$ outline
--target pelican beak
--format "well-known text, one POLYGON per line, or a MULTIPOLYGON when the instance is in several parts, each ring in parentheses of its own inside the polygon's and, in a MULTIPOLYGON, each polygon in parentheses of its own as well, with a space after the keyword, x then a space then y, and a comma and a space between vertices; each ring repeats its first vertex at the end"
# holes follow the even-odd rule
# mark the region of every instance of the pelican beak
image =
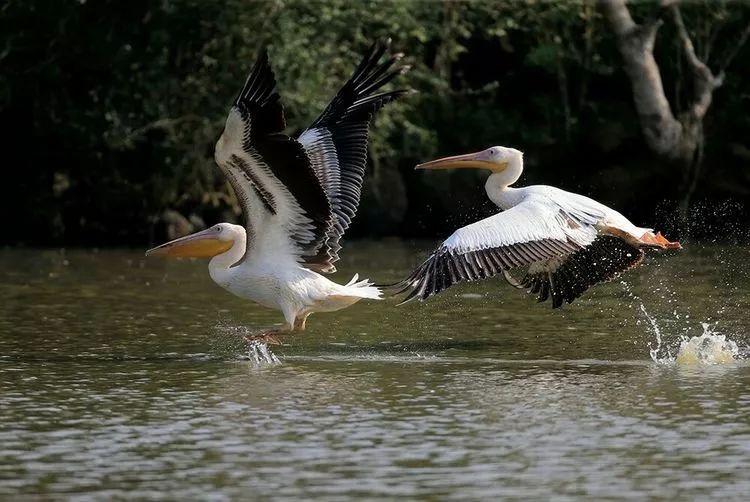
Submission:
POLYGON ((507 161, 496 162, 491 159, 487 151, 482 151, 468 154, 442 158, 417 165, 415 168, 419 170, 425 169, 434 170, 447 169, 468 168, 487 169, 494 172, 499 172, 507 167, 507 161))
POLYGON ((176 239, 146 251, 146 256, 155 255, 178 257, 212 257, 228 251, 233 246, 233 241, 224 241, 217 239, 214 229, 208 229, 176 239))

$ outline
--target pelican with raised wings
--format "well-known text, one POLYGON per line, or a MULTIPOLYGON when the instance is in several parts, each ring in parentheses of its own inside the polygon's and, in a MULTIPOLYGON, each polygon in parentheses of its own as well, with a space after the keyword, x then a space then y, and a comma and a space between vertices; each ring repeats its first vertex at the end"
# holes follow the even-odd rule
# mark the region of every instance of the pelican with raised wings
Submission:
POLYGON ((249 342, 260 341, 278 343, 278 335, 304 330, 307 317, 313 312, 334 311, 350 306, 362 299, 380 299, 381 291, 367 280, 359 280, 357 275, 344 285, 333 282, 321 274, 334 272, 342 237, 356 213, 366 167, 368 128, 373 114, 386 104, 404 94, 404 90, 381 91, 382 87, 408 68, 397 65, 402 55, 389 53, 387 43, 374 45, 350 78, 311 126, 295 139, 284 134, 285 120, 279 94, 275 90, 275 78, 265 51, 261 54, 229 112, 223 133, 216 144, 215 160, 235 192, 243 212, 245 226, 223 223, 151 249, 146 255, 211 258, 208 267, 211 278, 219 285, 235 295, 281 311, 285 320, 284 328, 245 338, 249 342))
POLYGON ((523 153, 517 149, 495 146, 480 152, 444 158, 418 165, 416 169, 476 168, 489 170, 492 174, 487 179, 485 189, 490 200, 501 208, 502 212, 459 229, 447 239, 408 277, 399 283, 400 293, 408 293, 403 302, 417 298, 424 300, 459 282, 479 280, 502 274, 508 282, 537 296, 539 303, 551 298, 553 309, 570 303, 593 285, 613 279, 623 272, 638 265, 644 257, 643 248, 680 249, 679 242, 671 242, 651 229, 636 226, 620 213, 590 198, 549 186, 542 185, 512 188, 523 172, 523 153), (525 268, 525 274, 519 282, 508 271, 525 268))

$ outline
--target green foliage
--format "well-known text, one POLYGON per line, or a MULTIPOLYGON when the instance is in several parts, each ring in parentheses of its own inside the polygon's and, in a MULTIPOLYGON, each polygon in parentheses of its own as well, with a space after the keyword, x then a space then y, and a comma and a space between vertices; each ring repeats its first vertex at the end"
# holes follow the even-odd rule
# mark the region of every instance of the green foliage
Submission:
MULTIPOLYGON (((289 133, 299 132, 314 118, 352 72, 363 52, 377 38, 390 37, 413 69, 395 84, 418 91, 380 113, 372 130, 370 174, 356 232, 405 233, 443 231, 458 198, 470 206, 481 197, 472 179, 462 193, 461 174, 427 177, 410 172, 417 160, 504 143, 526 149, 532 181, 601 184, 599 160, 612 151, 641 151, 630 98, 608 30, 592 0, 494 2, 248 0, 72 1, 8 0, 0 12, 0 117, 14 128, 9 140, 29 153, 20 161, 27 178, 9 200, 29 221, 26 241, 91 243, 143 241, 151 237, 152 225, 167 208, 213 220, 238 214, 233 194, 213 164, 212 153, 228 108, 261 47, 268 46, 286 111, 289 133)), ((734 3, 703 3, 685 9, 691 32, 718 51, 719 41, 748 19, 747 10, 734 3)), ((727 81, 734 94, 717 97, 725 108, 747 105, 745 78, 750 70, 740 56, 737 79, 727 81)), ((668 80, 680 81, 679 59, 666 43, 668 80)), ((747 119, 719 120, 725 127, 748 132, 747 119)), ((724 144, 721 134, 708 135, 718 150, 724 144)), ((637 6, 636 15, 648 15, 653 6, 637 6)))

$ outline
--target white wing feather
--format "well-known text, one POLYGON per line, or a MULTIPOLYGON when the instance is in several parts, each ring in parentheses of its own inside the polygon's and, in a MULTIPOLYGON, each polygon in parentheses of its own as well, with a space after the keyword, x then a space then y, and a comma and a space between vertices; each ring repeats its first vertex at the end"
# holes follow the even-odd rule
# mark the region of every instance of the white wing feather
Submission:
POLYGON ((593 241, 597 233, 594 227, 595 222, 585 213, 578 211, 567 211, 558 204, 548 199, 530 197, 519 204, 505 211, 459 229, 452 234, 441 246, 460 254, 469 252, 532 242, 549 240, 574 243, 577 247, 582 247, 593 241))
POLYGON ((404 301, 416 298, 425 299, 458 282, 480 280, 516 268, 574 253, 592 243, 598 235, 596 225, 602 216, 595 209, 568 204, 564 206, 546 195, 539 196, 529 192, 520 203, 500 213, 464 227, 456 231, 438 247, 436 251, 406 279, 401 284, 401 292, 410 291, 404 301))

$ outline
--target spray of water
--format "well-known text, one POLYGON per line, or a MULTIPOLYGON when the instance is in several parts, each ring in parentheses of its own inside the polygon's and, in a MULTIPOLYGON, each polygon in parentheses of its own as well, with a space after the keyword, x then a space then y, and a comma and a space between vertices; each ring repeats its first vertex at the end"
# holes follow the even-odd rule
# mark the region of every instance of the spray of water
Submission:
POLYGON ((724 364, 731 363, 741 358, 739 348, 736 343, 717 331, 707 323, 701 323, 703 331, 702 335, 689 337, 683 334, 679 338, 680 343, 676 354, 673 358, 670 348, 662 345, 662 332, 655 318, 649 314, 642 301, 639 308, 649 323, 650 328, 656 339, 656 346, 649 343, 650 355, 653 361, 660 364, 667 364, 676 363, 682 365, 705 364, 724 364), (666 351, 666 355, 661 355, 662 348, 666 351))
POLYGON ((257 365, 268 364, 281 364, 280 359, 269 349, 267 344, 258 341, 254 341, 248 344, 244 339, 258 333, 256 333, 244 326, 235 326, 220 321, 215 327, 217 334, 213 339, 213 349, 218 352, 235 355, 240 347, 246 350, 245 357, 249 360, 257 365))
POLYGON ((739 348, 735 342, 726 338, 726 336, 714 331, 708 323, 702 323, 703 330, 703 334, 689 338, 685 337, 681 340, 680 347, 674 362, 682 365, 701 364, 725 364, 733 362, 740 358, 739 348))
MULTIPOLYGON (((664 323, 660 324, 656 317, 648 311, 644 302, 639 296, 632 292, 628 284, 623 281, 621 283, 632 300, 638 304, 641 313, 647 324, 648 330, 654 337, 654 341, 649 341, 648 346, 651 359, 657 364, 678 364, 682 365, 699 364, 727 364, 743 358, 736 343, 717 331, 716 325, 712 326, 706 322, 701 322, 702 334, 695 336, 688 336, 688 332, 691 328, 689 314, 681 315, 675 307, 672 313, 674 319, 670 319, 669 328, 665 333, 664 323), (672 328, 682 331, 671 346, 668 342, 672 328), (684 321, 686 325, 682 326, 680 321, 684 321)), ((670 292, 663 293, 660 298, 671 304, 670 292)))
MULTIPOLYGON (((662 340, 661 331, 656 321, 647 311, 642 301, 640 304, 640 309, 643 314, 649 323, 651 331, 655 334, 656 340, 656 344, 654 347, 650 341, 649 344, 649 351, 651 359, 655 362, 660 362, 659 353, 662 348, 662 340)), ((671 359, 671 354, 668 347, 665 347, 667 354, 667 358, 671 359)))
POLYGON ((281 362, 278 357, 269 350, 267 344, 259 342, 253 342, 248 345, 248 354, 252 361, 254 361, 256 365, 265 364, 280 364, 281 362))

